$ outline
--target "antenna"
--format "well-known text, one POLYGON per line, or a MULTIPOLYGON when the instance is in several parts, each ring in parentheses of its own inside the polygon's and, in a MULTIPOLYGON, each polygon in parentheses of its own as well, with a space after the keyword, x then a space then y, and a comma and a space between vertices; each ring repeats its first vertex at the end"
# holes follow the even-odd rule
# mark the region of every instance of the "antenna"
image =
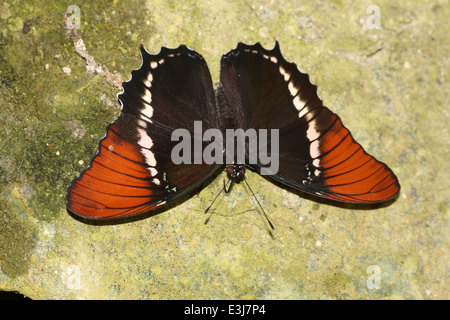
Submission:
MULTIPOLYGON (((225 183, 225 178, 223 181, 223 187, 220 191, 216 196, 212 202, 207 208, 204 213, 207 214, 219 196, 224 190, 226 192, 224 193, 229 193, 234 183, 234 180, 230 179, 229 179, 227 183, 225 183), (229 186, 227 190, 227 188, 228 184, 229 186)), ((265 211, 250 186, 245 179, 243 180, 251 192, 253 196, 257 202, 263 213, 266 219, 272 230, 274 230, 274 227, 267 215, 265 211)), ((211 216, 211 215, 205 220, 205 224, 207 224, 211 216)))
POLYGON ((254 193, 249 185, 245 179, 243 180, 248 187, 251 192, 253 196, 257 202, 262 211, 263 211, 264 215, 272 230, 274 230, 273 224, 272 224, 264 210, 254 193))
POLYGON ((227 191, 226 186, 233 180, 228 180, 227 184, 226 182, 225 184, 225 178, 223 181, 224 186, 223 187, 220 191, 216 196, 212 202, 207 208, 204 213, 207 214, 208 212, 211 208, 220 194, 221 194, 224 190, 226 194, 227 193, 230 191, 232 184, 230 186, 227 191))

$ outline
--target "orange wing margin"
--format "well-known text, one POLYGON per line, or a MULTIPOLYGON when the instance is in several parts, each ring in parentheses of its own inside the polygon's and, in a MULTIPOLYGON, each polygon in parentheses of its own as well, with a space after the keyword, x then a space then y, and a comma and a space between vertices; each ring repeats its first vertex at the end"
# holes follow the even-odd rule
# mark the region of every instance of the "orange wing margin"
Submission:
POLYGON ((377 160, 366 152, 353 138, 348 129, 344 127, 338 116, 325 107, 326 112, 322 112, 323 116, 327 117, 326 122, 334 124, 319 138, 320 146, 320 156, 316 158, 320 161, 323 182, 327 189, 323 191, 323 196, 340 201, 358 203, 374 203, 386 201, 395 197, 400 190, 400 186, 396 177, 392 171, 383 163, 377 160))
POLYGON ((133 215, 151 210, 165 203, 162 192, 152 182, 152 178, 147 168, 149 168, 140 152, 140 146, 123 139, 116 134, 119 129, 116 123, 112 123, 108 128, 105 138, 100 142, 99 149, 90 166, 78 178, 74 180, 69 188, 67 198, 67 208, 76 215, 91 219, 113 218, 133 215))

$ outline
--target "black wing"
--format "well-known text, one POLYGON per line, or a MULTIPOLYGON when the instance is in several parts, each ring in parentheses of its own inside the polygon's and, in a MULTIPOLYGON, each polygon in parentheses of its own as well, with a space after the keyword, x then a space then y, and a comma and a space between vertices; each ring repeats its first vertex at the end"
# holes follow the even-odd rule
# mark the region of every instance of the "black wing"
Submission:
MULTIPOLYGON (((385 201, 397 196, 400 187, 397 178, 388 167, 371 156, 354 140, 337 115, 324 106, 317 94, 317 87, 310 82, 308 75, 300 72, 294 63, 287 62, 282 56, 278 44, 271 50, 266 50, 258 43, 251 46, 239 43, 237 47, 222 57, 221 66, 221 82, 224 93, 232 110, 236 115, 240 127, 244 129, 279 129, 279 168, 277 173, 269 177, 293 188, 322 197, 344 202, 361 203, 372 203, 385 201)), ((260 162, 252 166, 260 171, 264 167, 260 162)), ((269 139, 268 150, 272 148, 269 139)))
POLYGON ((141 45, 142 66, 138 69, 133 71, 131 80, 123 84, 124 92, 118 96, 122 106, 122 115, 108 126, 106 136, 100 141, 99 148, 90 165, 69 187, 67 198, 67 208, 76 215, 91 219, 107 219, 130 216, 150 211, 164 206, 178 198, 198 191, 202 184, 220 168, 216 165, 196 164, 185 164, 175 165, 171 158, 171 150, 179 141, 170 141, 173 130, 181 128, 187 129, 193 139, 193 125, 196 120, 201 121, 204 129, 218 127, 218 120, 215 110, 215 101, 211 77, 206 63, 202 56, 182 45, 175 49, 162 48, 159 54, 151 55, 141 45))

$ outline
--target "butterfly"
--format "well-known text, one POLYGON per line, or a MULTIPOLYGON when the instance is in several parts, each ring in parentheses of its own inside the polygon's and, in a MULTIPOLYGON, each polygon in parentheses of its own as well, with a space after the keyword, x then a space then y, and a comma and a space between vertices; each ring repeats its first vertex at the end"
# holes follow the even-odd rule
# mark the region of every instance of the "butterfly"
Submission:
MULTIPOLYGON (((273 49, 267 50, 258 43, 251 45, 241 44, 221 57, 220 81, 215 88, 206 62, 200 54, 183 45, 173 49, 164 47, 158 54, 149 54, 141 44, 142 65, 131 73, 131 79, 123 84, 123 91, 118 97, 121 104, 121 115, 109 125, 89 166, 68 188, 66 204, 69 211, 82 218, 103 220, 134 216, 168 207, 176 201, 200 191, 209 180, 225 168, 229 178, 233 181, 243 180, 246 168, 259 172, 267 166, 258 160, 249 163, 249 142, 245 143, 245 162, 236 162, 234 158, 225 163, 188 162, 174 164, 173 149, 180 142, 173 138, 173 131, 181 128, 195 137, 195 123, 200 121, 204 130, 215 129, 224 134, 229 129, 278 130, 277 172, 264 177, 288 187, 316 196, 341 202, 365 204, 385 202, 396 197, 400 189, 397 177, 387 166, 370 155, 353 138, 338 116, 325 106, 317 93, 317 87, 310 82, 308 75, 299 71, 296 65, 284 60, 277 41, 273 49)), ((192 144, 200 143, 203 148, 207 146, 207 141, 192 138, 192 144)), ((219 157, 226 157, 226 149, 219 149, 219 157)), ((272 147, 273 141, 266 140, 266 147, 272 147)))

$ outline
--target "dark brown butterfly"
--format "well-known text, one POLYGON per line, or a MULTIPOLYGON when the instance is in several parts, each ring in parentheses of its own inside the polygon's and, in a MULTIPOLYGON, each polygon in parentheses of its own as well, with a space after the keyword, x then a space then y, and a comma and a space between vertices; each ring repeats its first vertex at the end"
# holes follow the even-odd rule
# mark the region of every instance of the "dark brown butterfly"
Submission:
MULTIPOLYGON (((204 130, 214 128, 224 132, 228 129, 279 129, 279 168, 277 173, 267 177, 295 189, 317 196, 342 202, 357 203, 379 203, 393 198, 398 194, 400 187, 397 178, 387 166, 370 155, 357 143, 337 115, 324 106, 317 94, 317 87, 310 82, 308 75, 300 72, 295 64, 287 62, 282 56, 278 44, 271 50, 266 50, 259 43, 250 46, 240 43, 235 49, 222 56, 220 82, 214 90, 208 66, 201 55, 183 45, 175 49, 162 48, 159 54, 151 55, 141 46, 142 66, 132 72, 131 80, 123 84, 124 92, 118 96, 122 106, 122 114, 108 126, 106 136, 100 141, 99 148, 90 165, 69 187, 67 197, 67 208, 76 215, 90 219, 107 219, 133 216, 167 206, 183 196, 189 196, 200 190, 208 179, 225 167, 231 179, 240 180, 244 174, 245 166, 234 162, 223 164, 174 164, 171 159, 171 151, 178 142, 171 139, 172 132, 178 128, 183 128, 194 134, 194 121, 201 121, 204 130)), ((258 173, 264 166, 260 163, 251 164, 246 161, 245 165, 258 173)))

